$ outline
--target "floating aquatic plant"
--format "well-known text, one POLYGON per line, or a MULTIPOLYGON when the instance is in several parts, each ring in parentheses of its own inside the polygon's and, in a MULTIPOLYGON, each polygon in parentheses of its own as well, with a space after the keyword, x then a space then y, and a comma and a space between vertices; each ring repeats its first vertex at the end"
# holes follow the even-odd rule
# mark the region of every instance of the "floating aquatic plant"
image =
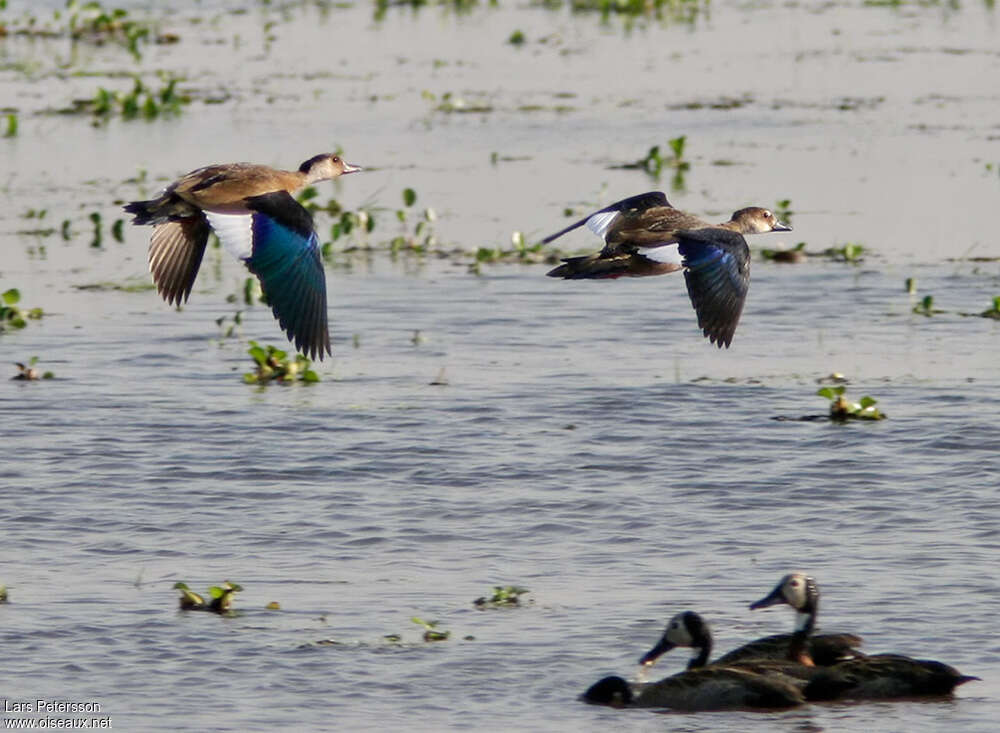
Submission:
POLYGON ((990 307, 980 313, 980 316, 987 318, 996 319, 1000 320, 1000 296, 994 296, 990 307))
POLYGON ((5 127, 3 137, 8 138, 17 137, 19 125, 17 113, 8 113, 5 117, 5 127))
POLYGON ((41 308, 24 309, 19 307, 21 296, 20 291, 14 287, 0 294, 0 334, 7 330, 26 328, 27 320, 37 320, 42 318, 44 314, 41 308))
POLYGON ((180 39, 174 33, 154 33, 154 27, 149 21, 131 19, 127 10, 120 8, 106 8, 96 1, 67 0, 63 9, 54 10, 50 20, 29 15, 0 26, 7 33, 32 37, 61 38, 65 37, 77 42, 103 45, 110 42, 118 44, 130 52, 135 59, 141 59, 140 42, 152 39, 158 43, 173 43, 180 39))
POLYGON ((515 30, 508 39, 507 43, 516 46, 520 46, 524 44, 526 40, 524 33, 520 30, 515 30))
POLYGON ((791 199, 782 199, 777 201, 772 213, 781 221, 789 225, 794 214, 791 208, 791 199))
POLYGON ((491 247, 479 247, 475 254, 475 259, 469 269, 477 275, 481 273, 481 265, 504 262, 536 263, 549 260, 552 255, 541 242, 532 245, 528 245, 523 233, 515 230, 511 235, 511 246, 508 250, 499 246, 491 247))
POLYGON ((439 96, 425 89, 422 93, 422 97, 434 104, 434 111, 445 113, 457 113, 461 114, 476 113, 488 113, 494 110, 493 105, 485 101, 473 101, 453 92, 445 92, 439 96))
POLYGON ((860 262, 867 249, 862 244, 856 243, 847 243, 840 247, 833 247, 829 248, 824 252, 827 256, 835 260, 851 263, 855 263, 860 262))
POLYGON ((473 602, 476 607, 481 609, 490 608, 520 606, 520 596, 529 592, 529 589, 518 586, 494 586, 491 596, 483 596, 476 599, 473 602))
POLYGON ((221 338, 225 340, 238 336, 239 329, 242 324, 242 311, 237 310, 232 317, 222 316, 216 319, 216 323, 219 327, 221 331, 221 338))
POLYGON ((5 603, 9 602, 8 590, 6 586, 0 583, 0 603, 5 603))
MULTIPOLYGON (((379 21, 383 20, 389 9, 396 7, 405 7, 415 10, 427 6, 441 7, 459 14, 468 12, 479 5, 478 0, 375 0, 374 20, 379 21)), ((494 6, 498 4, 497 0, 489 0, 487 5, 494 6)))
POLYGON ((790 249, 773 249, 765 248, 760 250, 761 257, 765 260, 780 263, 800 263, 807 259, 808 254, 805 250, 806 242, 800 242, 790 249))
POLYGON ((411 188, 405 188, 402 193, 404 208, 396 210, 396 218, 403 226, 404 230, 402 234, 393 238, 389 243, 390 252, 395 255, 401 250, 407 250, 422 254, 433 248, 438 243, 433 230, 433 224, 437 218, 435 209, 428 207, 418 214, 412 210, 416 203, 417 197, 416 191, 411 188), (411 230, 407 228, 407 223, 415 221, 411 230))
POLYGON ((32 356, 26 364, 19 362, 14 362, 20 372, 11 379, 13 380, 33 381, 41 379, 53 379, 55 374, 51 371, 46 371, 42 372, 35 368, 38 361, 38 356, 32 356))
POLYGON ((929 317, 946 311, 934 308, 934 297, 931 295, 926 295, 913 307, 912 312, 916 314, 923 315, 929 317))
POLYGON ((847 399, 844 395, 846 388, 842 385, 832 387, 828 386, 820 388, 817 392, 818 395, 830 400, 830 418, 839 421, 845 421, 851 419, 878 420, 883 419, 887 416, 875 406, 877 401, 869 396, 864 396, 857 403, 847 399))
MULTIPOLYGON (((603 20, 607 20, 610 16, 615 15, 631 18, 651 16, 657 19, 681 23, 693 24, 701 12, 708 8, 708 0, 569 0, 569 5, 574 12, 599 12, 603 20)), ((558 0, 546 0, 546 7, 559 8, 563 4, 558 0)))
POLYGON ((437 629, 438 621, 426 621, 418 617, 411 617, 411 621, 425 629, 423 636, 424 642, 434 642, 447 640, 450 636, 450 631, 441 631, 437 629))
POLYGON ((266 384, 272 381, 277 381, 281 383, 291 383, 297 381, 309 383, 320 381, 318 374, 310 368, 311 360, 301 354, 297 354, 291 359, 287 352, 270 345, 262 346, 251 340, 248 352, 253 359, 256 365, 255 371, 244 374, 244 382, 251 384, 266 384))
POLYGON ((63 111, 70 114, 89 111, 98 125, 117 115, 125 120, 143 119, 150 120, 160 117, 170 117, 180 114, 184 105, 190 104, 190 97, 179 93, 176 87, 181 78, 170 76, 162 77, 163 85, 157 89, 148 88, 137 75, 131 90, 126 92, 99 87, 92 99, 75 102, 73 107, 63 111))
POLYGON ((206 611, 222 615, 231 614, 233 595, 243 590, 242 586, 225 580, 220 586, 213 586, 207 591, 212 600, 206 602, 204 597, 193 591, 183 582, 178 582, 174 584, 173 588, 180 591, 179 606, 181 610, 189 610, 206 611))
POLYGON ((664 154, 659 145, 652 146, 644 157, 635 162, 612 166, 613 168, 642 170, 655 179, 659 180, 664 169, 673 169, 673 177, 671 182, 672 190, 681 191, 685 188, 685 176, 690 168, 690 163, 683 158, 686 145, 686 136, 682 135, 667 141, 670 151, 669 155, 664 154))

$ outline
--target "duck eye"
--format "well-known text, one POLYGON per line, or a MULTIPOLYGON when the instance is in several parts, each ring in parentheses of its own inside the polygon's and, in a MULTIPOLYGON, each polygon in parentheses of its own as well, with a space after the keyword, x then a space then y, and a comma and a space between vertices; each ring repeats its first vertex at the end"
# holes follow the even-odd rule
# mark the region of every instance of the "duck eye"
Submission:
POLYGON ((335 163, 339 163, 341 161, 340 160, 339 156, 334 156, 331 158, 331 162, 335 163))

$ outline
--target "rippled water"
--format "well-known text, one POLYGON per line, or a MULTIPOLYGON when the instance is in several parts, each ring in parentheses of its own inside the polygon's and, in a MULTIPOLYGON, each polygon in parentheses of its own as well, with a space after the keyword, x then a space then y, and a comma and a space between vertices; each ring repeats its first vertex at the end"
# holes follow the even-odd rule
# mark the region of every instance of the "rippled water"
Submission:
MULTIPOLYGON (((235 90, 226 104, 193 106, 176 120, 89 127, 85 121, 33 114, 96 84, 45 68, 52 45, 0 40, 3 57, 25 56, 42 67, 30 84, 8 68, 0 87, 21 111, 21 133, 0 143, 5 166, 0 283, 51 314, 0 340, 5 361, 36 355, 58 378, 44 383, 0 382, 5 448, 0 468, 0 581, 10 588, 11 603, 1 607, 5 700, 95 700, 121 730, 409 729, 628 730, 992 730, 1000 714, 1000 648, 991 625, 998 605, 999 322, 975 317, 1000 290, 997 262, 953 258, 1000 255, 989 233, 998 187, 995 142, 996 17, 976 2, 960 9, 716 5, 692 27, 651 22, 625 33, 619 22, 528 7, 478 9, 462 17, 433 8, 393 11, 379 24, 364 5, 321 14, 310 4, 279 15, 262 8, 181 29, 183 46, 151 49, 141 68, 181 68, 196 88, 235 90), (686 132, 693 166, 675 203, 702 212, 793 198, 795 238, 758 237, 757 247, 807 240, 810 251, 858 240, 873 252, 858 266, 814 258, 793 267, 754 261, 750 297, 732 349, 721 352, 700 339, 680 276, 611 283, 553 282, 542 264, 488 266, 476 277, 461 260, 374 260, 328 270, 334 350, 318 385, 259 389, 242 384, 247 340, 284 341, 264 307, 249 310, 239 336, 220 342, 213 320, 235 310, 223 300, 244 278, 237 265, 210 251, 190 305, 176 313, 151 293, 76 289, 78 285, 143 279, 147 231, 126 231, 126 242, 88 248, 86 215, 95 208, 114 219, 114 200, 153 191, 124 181, 141 167, 166 178, 211 160, 247 159, 286 165, 337 142, 352 160, 382 169, 324 188, 349 206, 368 201, 394 209, 406 184, 439 211, 438 237, 468 248, 505 241, 513 228, 544 234, 562 224, 562 210, 669 184, 608 168, 686 132), (745 608, 793 567, 815 574, 823 592, 821 627, 864 634, 868 649, 936 658, 983 678, 944 701, 814 705, 783 713, 670 715, 586 707, 575 696, 605 673, 629 675, 674 611, 696 608, 712 622, 719 650, 792 625, 787 608, 751 613, 745 608), (816 381, 836 370, 848 375, 851 395, 873 394, 891 418, 871 425, 795 420, 825 412, 816 381), (227 578, 243 584, 236 618, 178 612, 172 584, 181 578, 199 590, 227 578), (488 96, 494 113, 449 116, 431 111, 420 90, 488 96), (79 233, 71 242, 20 234, 28 207, 48 207, 50 222, 72 215, 79 233), (508 611, 477 611, 471 601, 501 583, 530 587, 530 605, 508 611), (674 110, 670 104, 744 94, 752 100, 734 110, 674 110), (902 285, 909 276, 945 313, 919 317, 902 285), (572 91, 571 111, 518 112, 524 98, 552 103, 572 91), (426 644, 412 616, 437 620, 451 640, 426 644), (502 43, 519 26, 530 39, 520 51, 502 43), (265 53, 258 36, 272 17, 277 38, 265 53), (843 96, 886 99, 843 111, 843 96), (488 164, 496 149, 527 160, 488 164)), ((128 58, 108 48, 83 51, 87 68, 113 69, 128 58)), ((686 656, 676 651, 656 667, 663 675, 682 668, 686 656)), ((594 244, 581 232, 567 246, 594 244)))

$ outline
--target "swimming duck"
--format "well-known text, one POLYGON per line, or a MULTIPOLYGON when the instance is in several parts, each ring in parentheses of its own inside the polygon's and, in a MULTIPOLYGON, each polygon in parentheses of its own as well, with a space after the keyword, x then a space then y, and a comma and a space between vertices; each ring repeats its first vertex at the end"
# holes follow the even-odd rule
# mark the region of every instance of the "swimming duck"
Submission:
MULTIPOLYGON (((807 700, 828 700, 844 698, 863 699, 883 699, 901 697, 949 695, 959 685, 980 678, 962 674, 948 665, 932 660, 921 660, 894 654, 880 654, 845 660, 830 666, 816 669, 802 689, 807 700)), ((806 642, 814 627, 818 606, 818 591, 814 579, 801 573, 792 573, 783 577, 770 594, 750 605, 751 610, 782 604, 790 605, 796 611, 797 619, 788 654, 791 660, 807 666, 813 664, 806 642)))
POLYGON ((663 653, 675 647, 684 646, 696 648, 697 653, 689 662, 686 671, 665 678, 657 682, 632 686, 618 676, 603 678, 586 691, 581 698, 588 702, 621 707, 667 707, 678 710, 701 711, 746 708, 786 708, 802 704, 805 700, 798 681, 785 679, 776 674, 762 675, 748 669, 715 665, 705 666, 712 647, 711 631, 699 614, 687 610, 673 617, 659 643, 639 661, 648 667, 663 653))
POLYGON ((704 335, 720 347, 729 346, 741 314, 749 283, 749 265, 750 253, 743 234, 791 230, 763 207, 749 207, 735 211, 729 221, 714 225, 695 216, 672 207, 662 192, 646 192, 612 204, 543 239, 545 244, 585 224, 606 242, 602 252, 591 255, 563 259, 565 263, 548 272, 548 276, 569 279, 611 279, 625 276, 636 277, 659 275, 684 269, 688 292, 704 335))
MULTIPOLYGON (((665 652, 676 647, 690 647, 696 652, 689 662, 688 669, 708 665, 713 642, 708 625, 698 613, 688 611, 674 616, 668 624, 660 641, 639 661, 642 666, 650 666, 665 652)), ((790 657, 789 648, 793 634, 780 634, 761 638, 743 645, 723 655, 712 662, 713 666, 742 666, 748 662, 771 661, 785 661, 790 657)), ((809 636, 806 642, 811 661, 818 665, 829 665, 847 659, 865 656, 855 648, 863 642, 861 638, 851 634, 826 634, 815 636, 809 636)))
POLYGON ((154 226, 149 251, 150 270, 158 292, 168 303, 178 305, 188 299, 204 253, 210 230, 215 232, 226 249, 256 275, 280 325, 297 349, 315 359, 331 353, 327 321, 327 302, 325 276, 311 215, 295 200, 294 195, 310 184, 362 170, 334 154, 319 154, 307 160, 294 172, 248 163, 212 165, 194 170, 168 186, 159 196, 151 200, 130 202, 123 209, 134 216, 132 224, 154 226))

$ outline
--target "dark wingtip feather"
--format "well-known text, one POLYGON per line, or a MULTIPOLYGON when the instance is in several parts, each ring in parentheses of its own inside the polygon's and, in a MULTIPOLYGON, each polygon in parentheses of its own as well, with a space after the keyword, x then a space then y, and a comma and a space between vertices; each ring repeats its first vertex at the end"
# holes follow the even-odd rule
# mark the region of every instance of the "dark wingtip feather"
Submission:
POLYGON ((253 219, 253 254, 246 262, 247 267, 258 277, 272 307, 272 311, 280 326, 297 350, 315 360, 323 360, 324 356, 331 353, 328 326, 326 281, 317 238, 309 215, 286 191, 247 199, 248 204, 255 212, 253 219))
POLYGON ((698 324, 709 341, 721 348, 730 346, 741 315, 749 283, 749 249, 741 235, 725 230, 713 228, 698 230, 677 232, 679 250, 684 258, 685 279, 689 296, 698 318, 698 324))

